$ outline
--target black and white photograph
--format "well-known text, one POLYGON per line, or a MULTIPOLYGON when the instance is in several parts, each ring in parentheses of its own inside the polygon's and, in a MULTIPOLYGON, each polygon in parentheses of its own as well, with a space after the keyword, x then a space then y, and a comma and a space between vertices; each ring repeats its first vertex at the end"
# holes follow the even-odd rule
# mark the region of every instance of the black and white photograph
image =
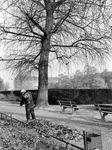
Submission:
POLYGON ((112 150, 112 0, 0 0, 0 150, 112 150))

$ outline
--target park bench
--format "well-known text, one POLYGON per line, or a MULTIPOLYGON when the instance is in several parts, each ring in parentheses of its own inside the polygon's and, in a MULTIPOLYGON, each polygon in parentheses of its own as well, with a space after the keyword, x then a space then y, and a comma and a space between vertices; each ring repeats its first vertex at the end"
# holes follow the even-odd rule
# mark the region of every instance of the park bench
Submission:
POLYGON ((74 112, 80 109, 80 107, 77 107, 76 103, 73 101, 69 101, 59 100, 57 101, 60 106, 62 110, 62 112, 65 112, 66 107, 67 108, 71 108, 72 110, 72 115, 73 113, 74 112))
POLYGON ((107 104, 94 104, 95 107, 98 111, 99 109, 100 116, 101 114, 101 118, 104 122, 105 120, 105 116, 109 114, 112 114, 112 105, 110 104, 111 105, 107 104))

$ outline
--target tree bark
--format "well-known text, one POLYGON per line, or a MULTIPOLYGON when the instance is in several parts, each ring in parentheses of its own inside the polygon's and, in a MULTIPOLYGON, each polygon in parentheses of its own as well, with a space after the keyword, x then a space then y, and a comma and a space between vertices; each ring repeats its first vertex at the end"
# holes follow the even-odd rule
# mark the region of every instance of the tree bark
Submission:
POLYGON ((38 82, 39 80, 38 89, 38 93, 36 105, 38 108, 42 106, 48 106, 48 66, 49 60, 50 46, 50 42, 52 33, 51 33, 53 25, 53 10, 54 12, 52 2, 48 0, 46 0, 45 3, 46 13, 46 17, 45 32, 41 42, 41 51, 39 63, 39 77, 38 82))
POLYGON ((50 36, 47 36, 45 35, 42 41, 41 51, 39 65, 39 70, 38 85, 38 93, 36 105, 38 108, 42 106, 48 106, 48 64, 49 58, 50 42, 50 36))

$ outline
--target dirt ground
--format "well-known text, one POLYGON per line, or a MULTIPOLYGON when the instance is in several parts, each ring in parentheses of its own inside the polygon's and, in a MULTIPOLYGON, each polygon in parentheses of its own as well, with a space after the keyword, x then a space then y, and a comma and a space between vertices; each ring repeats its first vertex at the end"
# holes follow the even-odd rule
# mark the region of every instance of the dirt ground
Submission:
MULTIPOLYGON (((106 121, 104 122, 101 121, 101 118, 99 112, 94 109, 94 106, 86 105, 80 105, 81 109, 72 114, 71 113, 71 109, 66 109, 64 114, 61 111, 60 106, 56 105, 57 106, 51 105, 50 106, 45 108, 35 109, 35 113, 37 118, 40 118, 49 120, 59 124, 63 124, 72 128, 76 128, 77 129, 81 132, 83 132, 83 130, 88 131, 95 131, 99 130, 101 131, 102 139, 103 150, 111 150, 112 148, 112 116, 110 113, 107 117, 106 115, 106 121)), ((0 101, 0 112, 3 112, 10 115, 12 114, 13 117, 19 119, 23 121, 26 120, 25 115, 25 111, 24 106, 20 107, 19 104, 15 104, 7 102, 0 101)))

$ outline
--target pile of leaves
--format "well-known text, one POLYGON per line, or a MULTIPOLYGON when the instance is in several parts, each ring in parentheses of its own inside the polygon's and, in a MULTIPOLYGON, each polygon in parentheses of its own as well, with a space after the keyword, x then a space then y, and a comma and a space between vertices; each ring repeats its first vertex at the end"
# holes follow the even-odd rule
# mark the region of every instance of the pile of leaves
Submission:
POLYGON ((82 134, 76 129, 72 129, 67 126, 61 125, 56 124, 50 121, 45 120, 41 119, 37 119, 36 121, 32 121, 27 124, 33 126, 31 127, 36 127, 38 130, 39 135, 50 136, 52 136, 65 141, 73 140, 78 141, 82 140, 83 138, 82 134))
POLYGON ((2 148, 4 150, 43 150, 65 150, 67 149, 63 146, 60 147, 60 146, 53 143, 45 142, 47 141, 46 139, 44 143, 42 138, 44 138, 49 139, 50 136, 57 137, 58 139, 65 140, 73 140, 78 141, 82 139, 82 135, 75 129, 71 129, 62 125, 60 125, 53 123, 52 122, 40 119, 36 119, 38 120, 28 122, 28 123, 23 124, 19 122, 12 122, 4 120, 0 120, 0 148, 2 148), (30 129, 32 129, 36 127, 38 132, 33 131, 37 134, 29 134, 30 129))
POLYGON ((12 125, 8 122, 6 122, 2 120, 0 120, 0 147, 4 150, 27 150, 25 149, 30 150, 37 150, 33 148, 35 147, 34 146, 38 139, 37 138, 37 137, 26 133, 22 128, 19 128, 19 130, 11 126, 12 125))

